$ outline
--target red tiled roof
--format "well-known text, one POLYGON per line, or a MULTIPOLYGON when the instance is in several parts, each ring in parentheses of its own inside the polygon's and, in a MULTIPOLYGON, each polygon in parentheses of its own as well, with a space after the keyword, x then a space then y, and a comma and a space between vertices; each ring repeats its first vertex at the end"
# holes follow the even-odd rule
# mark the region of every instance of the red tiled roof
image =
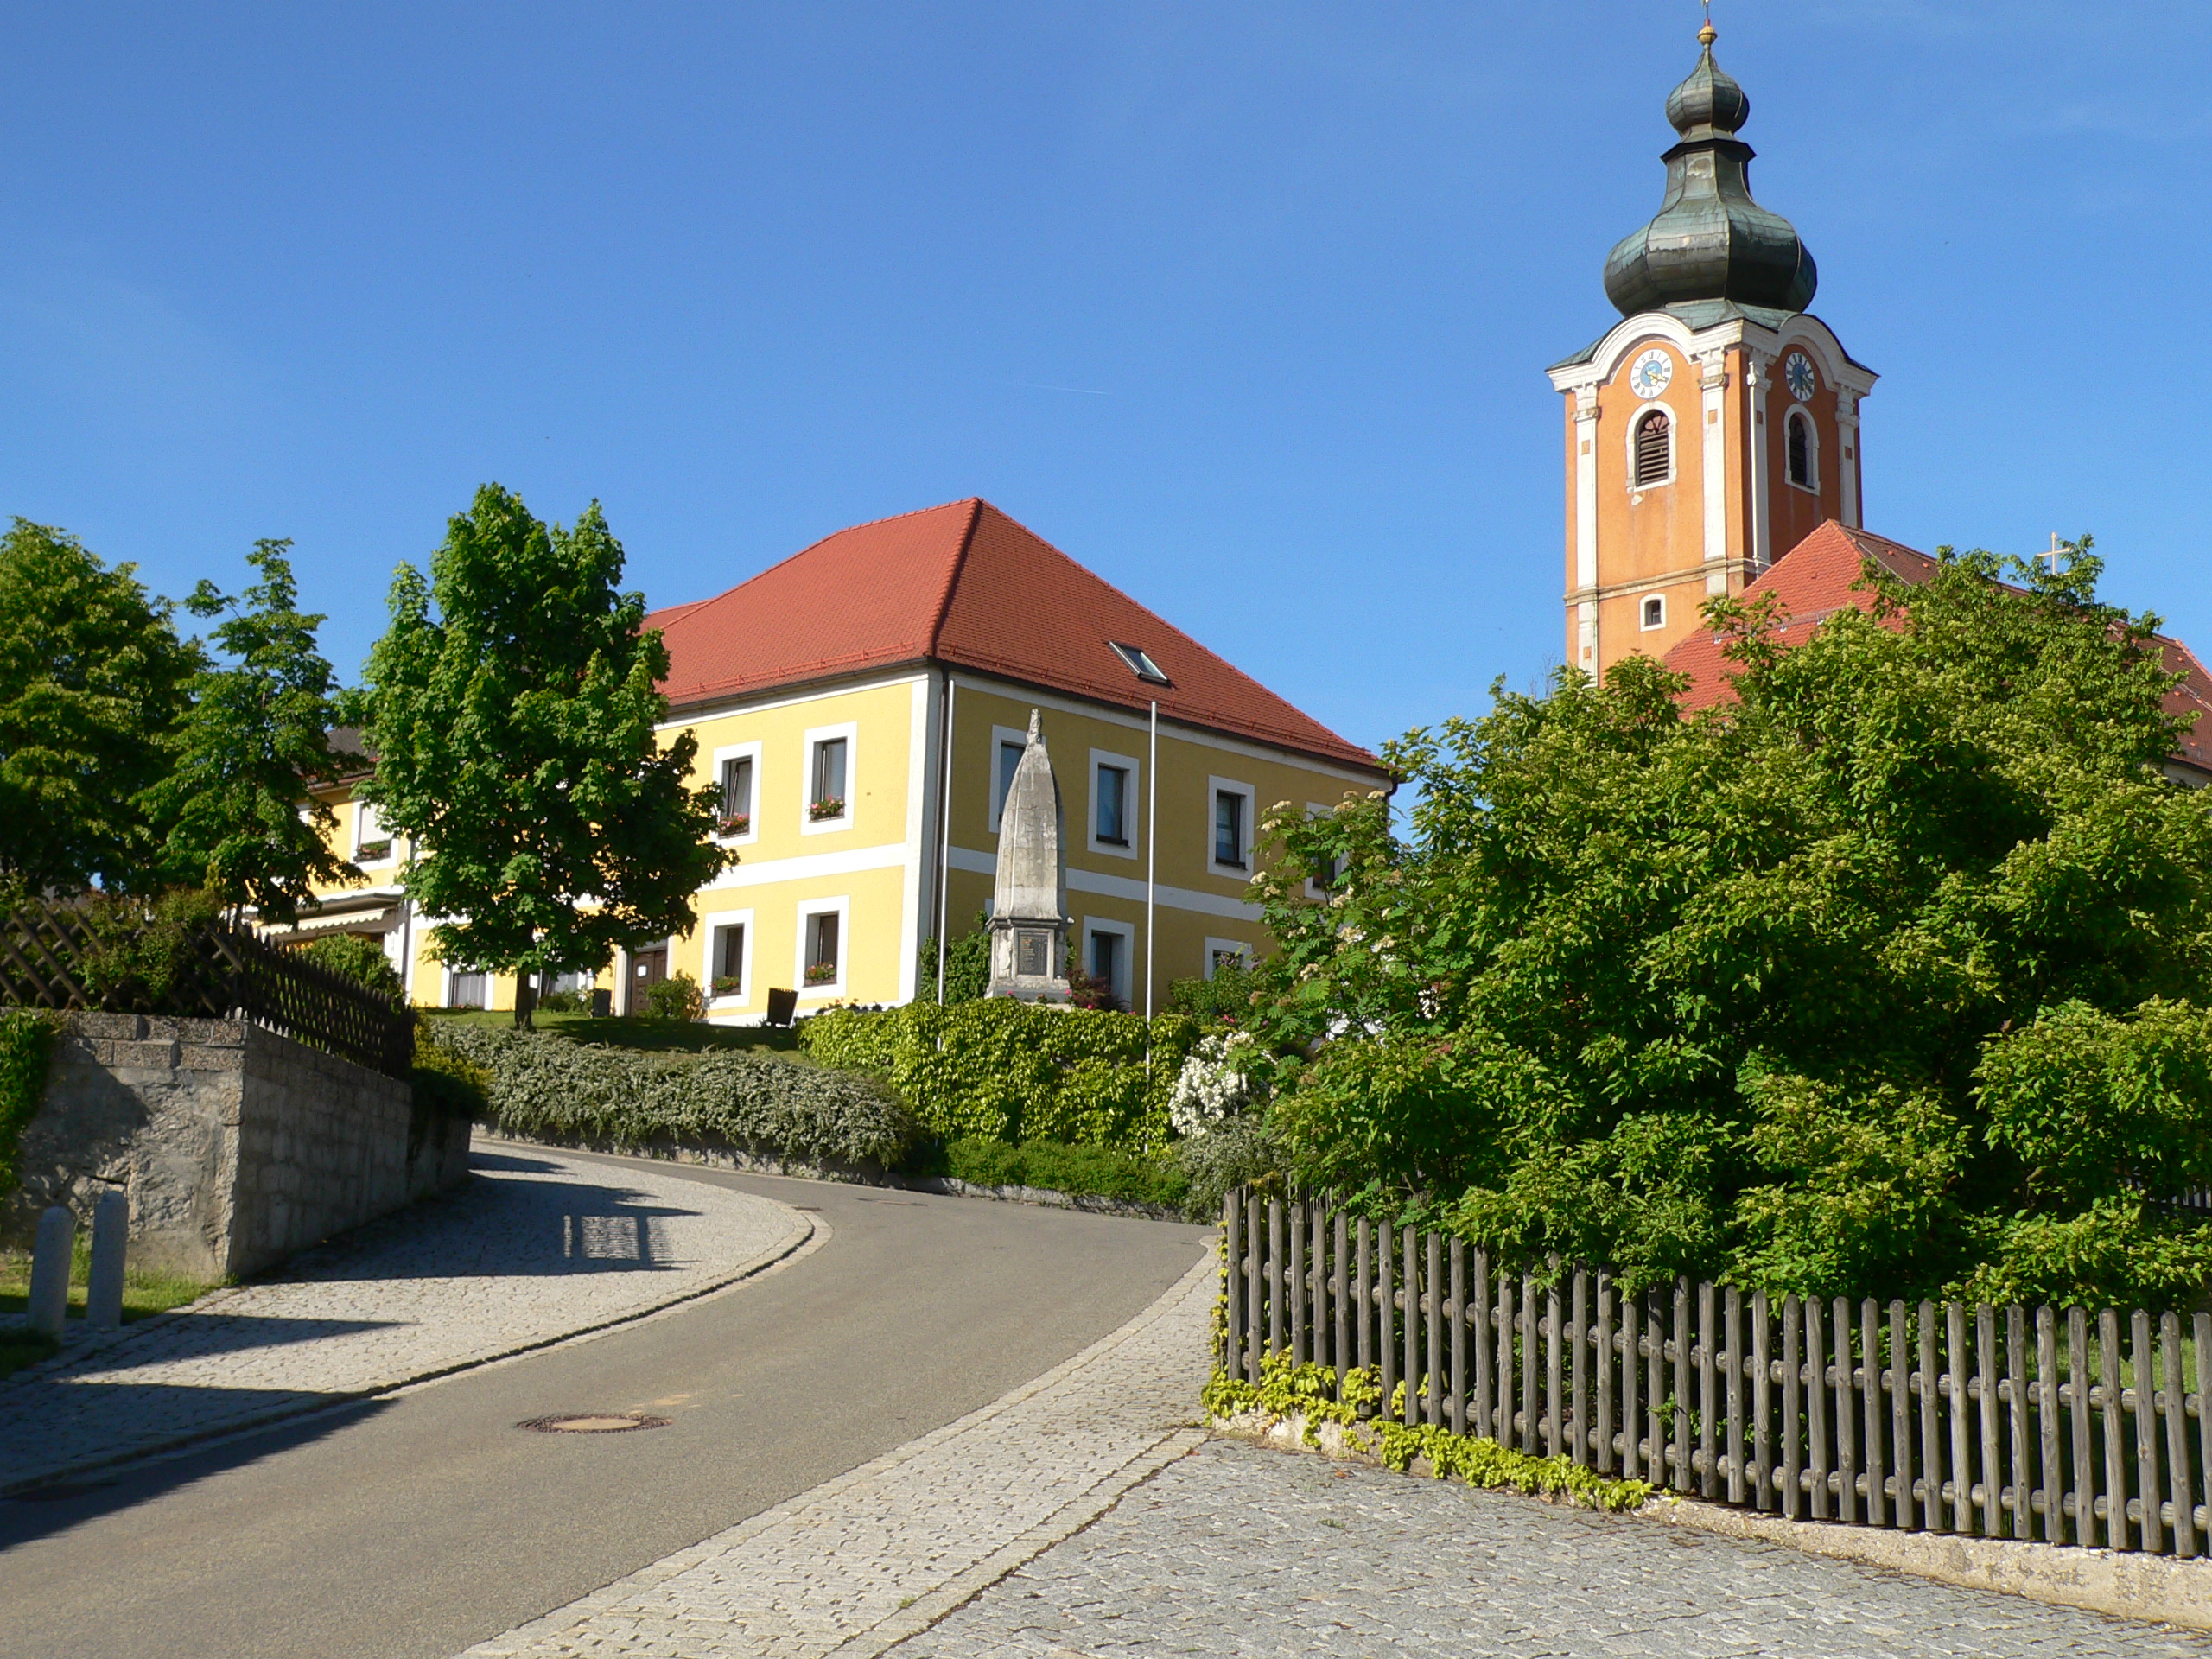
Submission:
MULTIPOLYGON (((1938 566, 1936 559, 1895 542, 1828 519, 1743 590, 1745 601, 1771 593, 1779 601, 1784 620, 1777 636, 1784 645, 1802 644, 1827 617, 1845 607, 1871 611, 1876 595, 1857 586, 1867 560, 1906 582, 1925 582, 1938 566)), ((1685 709, 1696 709, 1733 698, 1719 636, 1701 629, 1677 643, 1662 658, 1666 668, 1688 675, 1692 682, 1678 701, 1685 709)), ((2212 711, 2212 675, 2181 640, 2158 635, 2167 670, 2184 677, 2164 699, 2167 713, 2184 719, 2212 711)), ((2176 759, 2212 772, 2212 719, 2199 720, 2179 740, 2176 759)))
POLYGON ((966 668, 1140 712, 1156 696, 1163 716, 1357 767, 1381 770, 1376 756, 1332 733, 985 501, 971 499, 840 531, 720 596, 652 613, 646 625, 662 629, 671 662, 664 690, 677 709, 874 670, 927 662, 966 668), (1139 681, 1110 646, 1115 640, 1145 650, 1172 683, 1162 687, 1139 681))

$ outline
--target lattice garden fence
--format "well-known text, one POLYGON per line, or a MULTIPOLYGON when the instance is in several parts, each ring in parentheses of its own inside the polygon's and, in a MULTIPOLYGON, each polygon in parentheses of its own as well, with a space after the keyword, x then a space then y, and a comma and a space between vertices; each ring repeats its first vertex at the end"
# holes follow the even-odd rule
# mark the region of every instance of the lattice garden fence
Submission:
POLYGON ((397 1004, 345 977, 240 931, 213 924, 192 931, 169 968, 166 986, 156 995, 135 980, 104 985, 86 968, 106 948, 81 911, 69 906, 32 903, 0 913, 0 1006, 132 1013, 221 1019, 241 1018, 389 1075, 405 1077, 414 1060, 413 1017, 397 1004))
POLYGON ((1496 1271, 1486 1252, 1433 1231, 1377 1227, 1322 1198, 1265 1201, 1240 1192, 1226 1200, 1224 1369, 1257 1385, 1268 1357, 1346 1371, 1372 1367, 1406 1424, 1427 1423, 1700 1497, 1802 1519, 2197 1556, 2212 1551, 2206 1483, 2212 1440, 2201 1365, 2212 1352, 2212 1315, 2088 1309, 1784 1299, 1684 1280, 1664 1288, 1624 1294, 1607 1273, 1561 1268, 1541 1275, 1496 1271))

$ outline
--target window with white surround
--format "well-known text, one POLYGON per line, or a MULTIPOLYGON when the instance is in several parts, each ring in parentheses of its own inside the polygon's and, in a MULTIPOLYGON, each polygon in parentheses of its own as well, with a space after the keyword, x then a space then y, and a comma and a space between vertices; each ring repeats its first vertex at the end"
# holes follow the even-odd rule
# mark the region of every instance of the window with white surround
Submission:
POLYGON ((1249 878, 1251 873, 1255 790, 1251 785, 1217 777, 1209 779, 1210 820, 1207 827, 1209 868, 1214 874, 1249 878))
POLYGON ((1083 925, 1082 968, 1088 976, 1103 985, 1124 1006, 1132 1002, 1131 987, 1135 930, 1133 924, 1098 918, 1086 918, 1083 925))
POLYGON ((357 803, 354 842, 354 863, 365 867, 391 863, 395 855, 395 841, 383 826, 377 809, 372 803, 357 803))
POLYGON ((1253 958, 1253 947, 1247 942, 1209 937, 1205 941, 1205 976, 1210 982, 1222 967, 1249 968, 1253 958))
POLYGON ((753 911, 747 910, 718 914, 709 918, 709 929, 706 964, 709 1000, 740 1005, 750 998, 752 984, 753 911))
POLYGON ((854 821, 855 723, 849 723, 812 729, 805 734, 805 787, 803 831, 812 833, 850 828, 854 821))
POLYGON ((1785 425, 1786 475, 1789 484, 1808 490, 1818 490, 1817 434, 1810 416, 1802 408, 1790 410, 1785 425))
POLYGON ((842 898, 804 901, 798 906, 797 975, 801 995, 806 996, 837 996, 844 994, 849 899, 842 898))
POLYGON ((1640 608, 1640 629, 1646 632, 1662 629, 1666 626, 1666 601, 1664 595, 1650 595, 1643 599, 1640 608))
POLYGON ((761 744, 755 741, 718 747, 715 752, 715 779, 721 792, 717 804, 717 837, 728 842, 748 842, 757 840, 759 826, 757 813, 761 744))
POLYGON ((1089 846, 1092 852, 1135 859, 1138 855, 1141 804, 1139 761, 1133 757, 1093 749, 1090 751, 1090 789, 1089 846))
POLYGON ((1027 746, 1027 732, 994 725, 991 751, 991 782, 989 829, 994 835, 998 831, 1006 801, 1015 772, 1027 746))
POLYGON ((1642 490, 1669 483, 1674 474, 1674 448, 1673 423, 1667 409, 1656 405, 1645 408, 1630 424, 1630 466, 1631 488, 1642 490))

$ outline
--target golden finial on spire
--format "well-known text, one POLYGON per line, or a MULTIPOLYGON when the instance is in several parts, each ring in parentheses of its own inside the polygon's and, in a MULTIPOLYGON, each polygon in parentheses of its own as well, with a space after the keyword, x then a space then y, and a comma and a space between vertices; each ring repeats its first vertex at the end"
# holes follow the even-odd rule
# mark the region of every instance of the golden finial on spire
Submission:
POLYGON ((1709 49, 1718 37, 1718 32, 1712 24, 1710 18, 1710 0, 1705 0, 1704 13, 1704 21, 1697 37, 1702 46, 1709 49))

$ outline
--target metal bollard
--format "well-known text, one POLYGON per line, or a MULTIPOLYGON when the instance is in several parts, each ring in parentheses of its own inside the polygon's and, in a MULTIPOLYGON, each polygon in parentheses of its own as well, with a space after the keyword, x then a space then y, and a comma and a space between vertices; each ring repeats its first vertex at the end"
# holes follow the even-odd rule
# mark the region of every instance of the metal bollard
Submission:
POLYGON ((112 1331, 121 1325, 129 1213, 128 1196, 121 1191, 111 1190, 100 1195, 94 1210, 86 1316, 91 1328, 112 1331))
POLYGON ((32 1328, 58 1338, 64 1328, 75 1230, 74 1217, 67 1208, 55 1205, 43 1211, 37 1230, 29 1299, 29 1314, 32 1328))

